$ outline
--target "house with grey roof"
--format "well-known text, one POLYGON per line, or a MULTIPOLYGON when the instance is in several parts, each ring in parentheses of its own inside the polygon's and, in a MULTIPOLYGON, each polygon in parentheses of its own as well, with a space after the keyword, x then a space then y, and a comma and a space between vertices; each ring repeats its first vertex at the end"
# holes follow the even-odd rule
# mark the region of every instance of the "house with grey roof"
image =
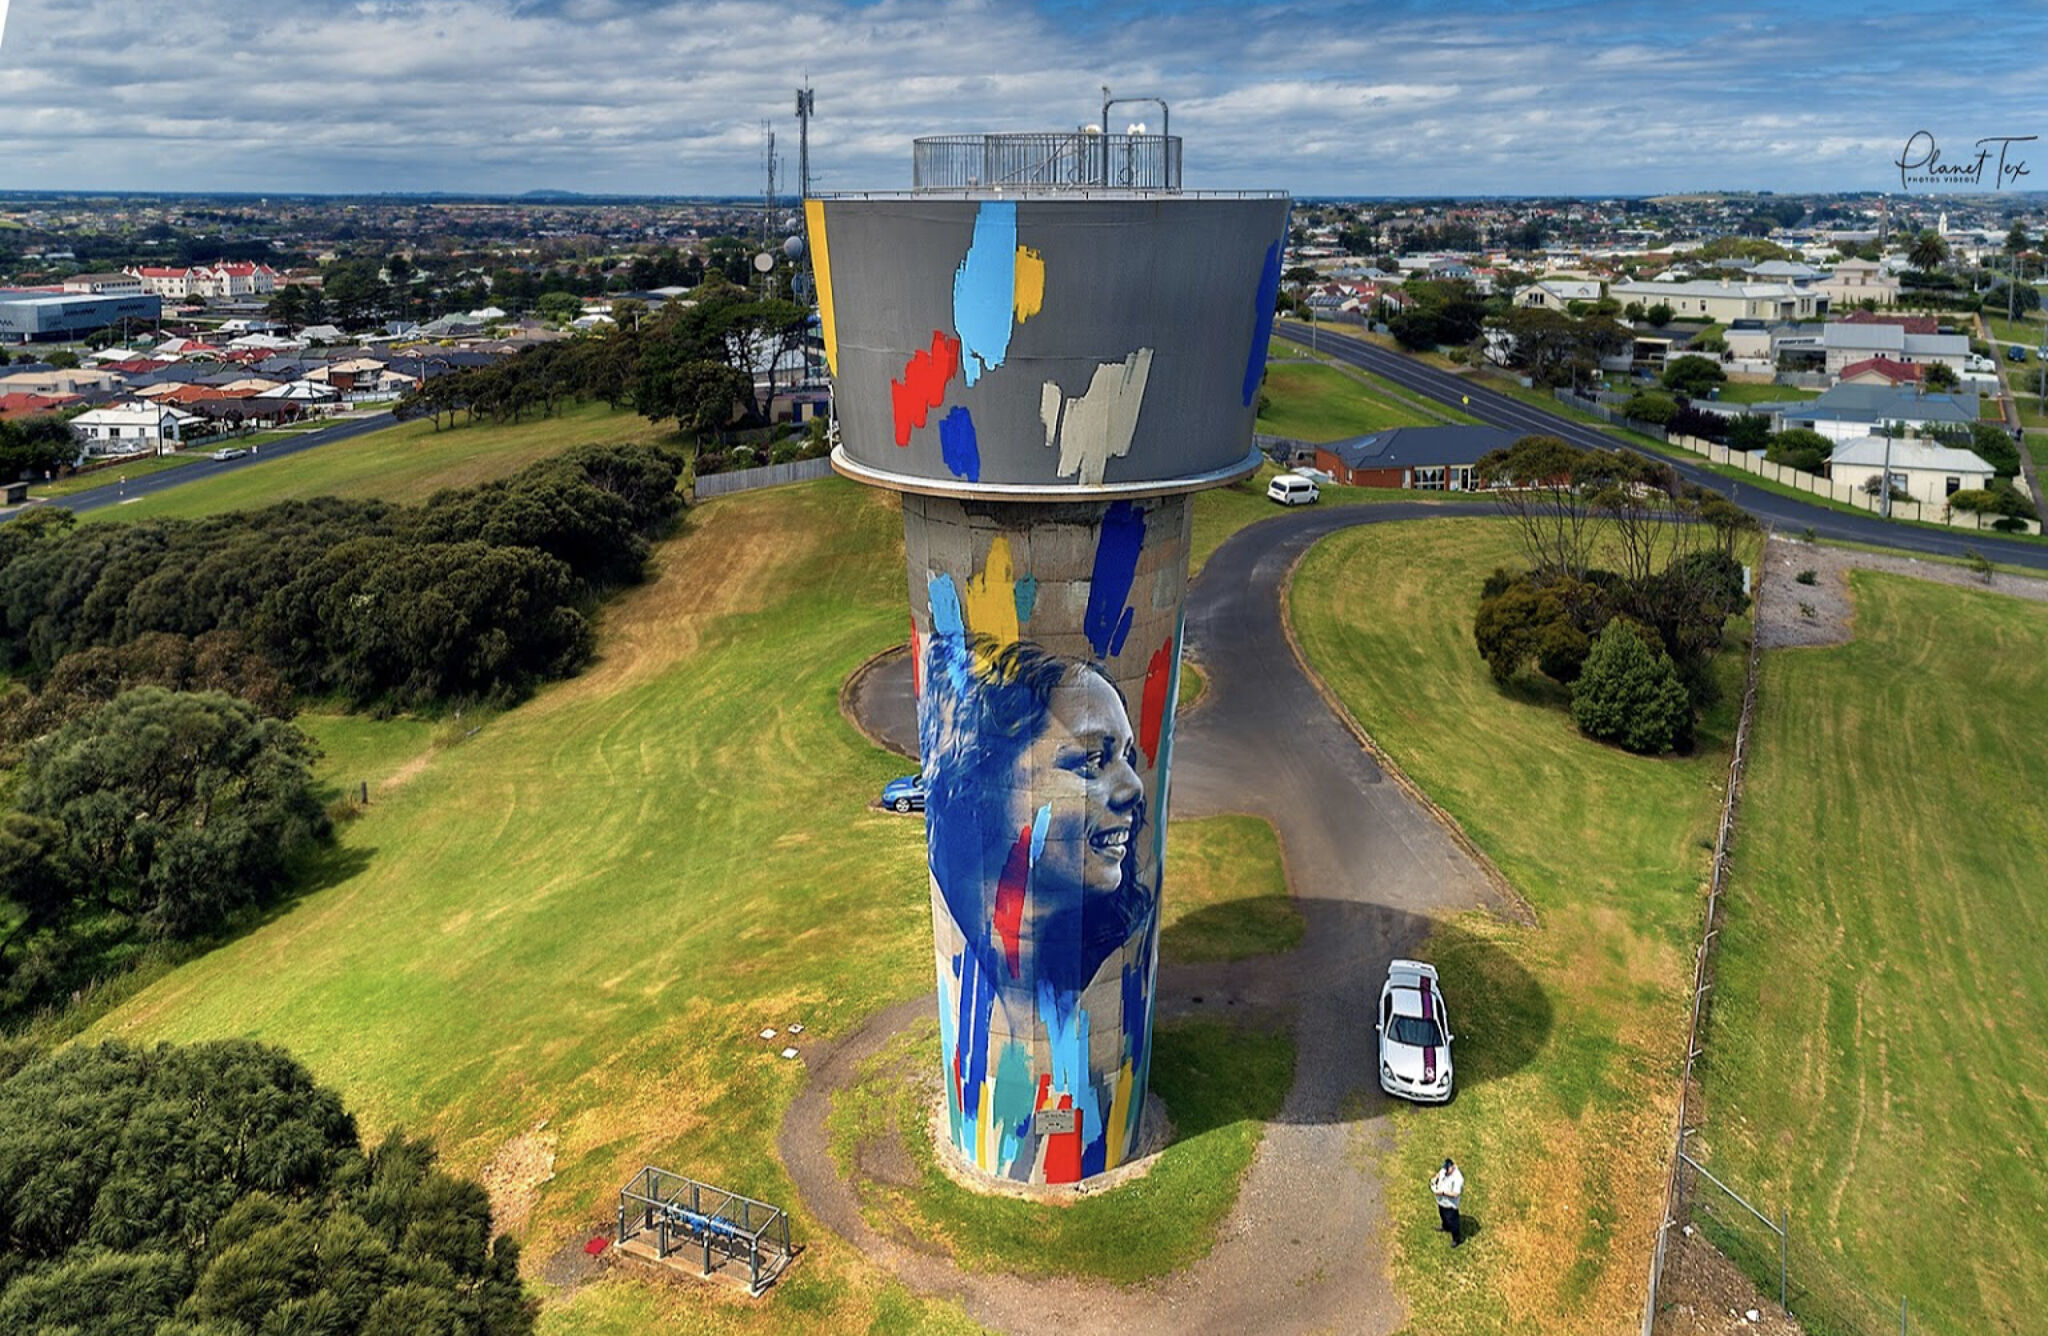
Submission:
POLYGON ((1509 447, 1519 433, 1496 427, 1461 425, 1432 427, 1402 427, 1315 446, 1315 466, 1341 485, 1423 490, 1467 491, 1477 489, 1476 468, 1479 460, 1491 452, 1509 447))
POLYGON ((1978 396, 1966 389, 1947 393, 1926 393, 1913 386, 1851 383, 1834 386, 1812 401, 1752 405, 1749 411, 1773 415, 1775 430, 1807 428, 1838 442, 1885 432, 1923 431, 1931 427, 1969 427, 1979 416, 1978 396))
POLYGON ((1828 461, 1831 479, 1859 486, 1871 485, 1882 488, 1873 481, 1889 473, 1895 493, 1904 492, 1923 505, 1940 506, 1958 491, 1986 488, 1994 475, 1993 467, 1972 451, 1942 445, 1931 441, 1863 436, 1837 444, 1828 461))
POLYGON ((1914 333, 1892 323, 1854 323, 1838 321, 1827 324, 1824 335, 1825 371, 1837 376, 1849 365, 1881 356, 1893 361, 1914 364, 1942 363, 1960 374, 1970 353, 1967 335, 1914 333))

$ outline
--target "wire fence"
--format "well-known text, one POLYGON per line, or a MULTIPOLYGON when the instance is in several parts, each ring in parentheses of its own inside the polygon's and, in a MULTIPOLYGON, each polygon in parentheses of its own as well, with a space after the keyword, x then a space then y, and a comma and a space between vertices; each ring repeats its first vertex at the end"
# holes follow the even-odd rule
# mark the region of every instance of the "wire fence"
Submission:
POLYGON ((1879 1294, 1844 1275, 1836 1259, 1811 1242, 1790 1210, 1781 1205, 1775 1211, 1749 1198, 1683 1149, 1678 1155, 1681 1211, 1697 1236, 1717 1249, 1799 1322, 1809 1336, 1885 1336, 1930 1330, 1916 1323, 1907 1296, 1879 1294))

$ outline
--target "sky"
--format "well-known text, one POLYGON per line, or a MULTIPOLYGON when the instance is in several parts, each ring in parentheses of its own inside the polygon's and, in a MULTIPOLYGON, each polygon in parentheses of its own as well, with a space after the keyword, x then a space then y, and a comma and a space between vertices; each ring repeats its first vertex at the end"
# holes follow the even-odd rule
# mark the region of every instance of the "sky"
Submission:
MULTIPOLYGON (((1190 189, 1281 188, 1298 195, 1648 194, 1694 190, 1901 190, 1899 159, 1915 132, 1929 131, 1947 162, 1972 159, 1979 137, 2043 135, 2008 151, 2029 170, 2006 187, 2048 189, 2048 7, 2037 0, 1899 5, 1818 0, 1766 6, 1485 0, 1465 4, 1111 0, 777 0, 269 0, 0 0, 0 188, 294 192, 445 191, 514 194, 536 189, 639 195, 760 194, 766 121, 785 160, 782 194, 795 193, 794 89, 808 76, 815 95, 811 178, 817 191, 905 188, 916 134, 1069 128, 1100 119, 1101 89, 1168 100, 1190 189)), ((1114 110, 1112 130, 1159 118, 1144 106, 1114 110)))

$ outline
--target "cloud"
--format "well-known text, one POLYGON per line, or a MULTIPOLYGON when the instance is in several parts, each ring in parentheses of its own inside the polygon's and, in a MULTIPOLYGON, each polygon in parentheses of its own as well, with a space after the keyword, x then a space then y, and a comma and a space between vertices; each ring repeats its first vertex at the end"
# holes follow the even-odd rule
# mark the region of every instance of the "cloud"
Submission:
POLYGON ((1902 16, 1819 2, 1792 19, 1779 10, 1474 0, 1449 16, 1414 2, 1372 8, 1315 0, 1275 7, 1202 0, 1106 7, 1049 0, 1035 7, 992 0, 713 0, 706 4, 648 0, 279 0, 258 10, 226 0, 143 6, 128 0, 18 0, 0 0, 6 43, 0 50, 0 188, 520 191, 540 187, 646 194, 755 194, 761 189, 761 122, 773 120, 793 177, 792 89, 806 72, 817 92, 811 156, 819 189, 907 186, 910 139, 921 133, 1066 127, 1099 117, 1100 86, 1169 98, 1193 187, 1276 186, 1307 194, 1646 192, 1678 187, 1883 188, 1896 144, 1923 127, 1947 140, 2042 132, 2028 53, 2048 31, 2048 15, 2000 14, 2000 41, 1981 43, 1982 13, 1934 0, 1902 16))

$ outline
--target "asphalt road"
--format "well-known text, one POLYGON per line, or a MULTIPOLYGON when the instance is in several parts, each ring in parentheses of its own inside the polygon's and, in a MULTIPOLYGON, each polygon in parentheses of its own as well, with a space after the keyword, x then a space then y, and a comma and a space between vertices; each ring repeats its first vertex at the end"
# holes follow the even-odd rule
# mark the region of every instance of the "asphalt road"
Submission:
MULTIPOLYGON (((2048 569, 2048 547, 1985 531, 1942 531, 1832 510, 1721 476, 1684 460, 1648 451, 1585 424, 1539 408, 1407 356, 1320 325, 1314 332, 1315 347, 1340 361, 1373 372, 1405 388, 1493 425, 1524 434, 1545 433, 1586 448, 1626 448, 1673 466, 1685 479, 1721 492, 1760 520, 1782 531, 1797 532, 1810 528, 1820 537, 1951 557, 1964 557, 1975 551, 2003 564, 2048 569)), ((1284 322, 1276 325, 1275 334, 1306 346, 1310 340, 1310 330, 1284 322)))
MULTIPOLYGON (((1247 1015, 1288 1023, 1297 1049, 1296 1078, 1208 1258, 1156 1286, 1133 1291, 1075 1281, 962 1272, 929 1253, 899 1247, 869 1229, 822 1147, 829 1097, 895 1030, 928 1013, 928 1000, 893 1009, 816 1057, 811 1081, 784 1124, 783 1155, 808 1205, 829 1225, 919 1289, 957 1297, 978 1321, 1008 1331, 1114 1330, 1127 1333, 1392 1332, 1404 1320, 1385 1265, 1386 1190, 1420 1192, 1420 1184, 1382 1185, 1373 1167, 1388 1130, 1374 1068, 1376 996, 1390 959, 1413 952, 1440 916, 1479 906, 1520 912, 1426 806, 1383 771, 1330 706, 1293 652, 1282 622, 1281 591, 1297 559, 1322 535, 1354 524, 1494 512, 1492 505, 1394 503, 1285 511, 1235 534, 1214 553, 1188 593, 1186 647, 1206 675, 1206 694, 1177 721, 1170 804, 1176 819, 1246 811, 1269 819, 1279 836, 1288 882, 1307 929, 1301 946, 1287 953, 1219 964, 1161 966, 1157 998, 1160 1016, 1247 1015)), ((848 694, 866 732, 907 755, 916 747, 908 658, 877 661, 848 694)), ((1517 971, 1503 956, 1485 967, 1506 977, 1517 971)))
MULTIPOLYGON (((176 468, 138 475, 123 482, 118 480, 119 468, 105 471, 117 480, 63 497, 45 501, 32 501, 29 506, 50 506, 82 513, 111 507, 220 474, 269 464, 275 460, 386 428, 395 423, 390 413, 382 411, 371 416, 347 419, 321 429, 299 433, 290 438, 262 445, 254 453, 230 460, 215 461, 208 457, 176 468)), ((1 520, 29 507, 22 507, 10 512, 0 512, 1 520)), ((232 440, 220 444, 231 447, 232 440)))

